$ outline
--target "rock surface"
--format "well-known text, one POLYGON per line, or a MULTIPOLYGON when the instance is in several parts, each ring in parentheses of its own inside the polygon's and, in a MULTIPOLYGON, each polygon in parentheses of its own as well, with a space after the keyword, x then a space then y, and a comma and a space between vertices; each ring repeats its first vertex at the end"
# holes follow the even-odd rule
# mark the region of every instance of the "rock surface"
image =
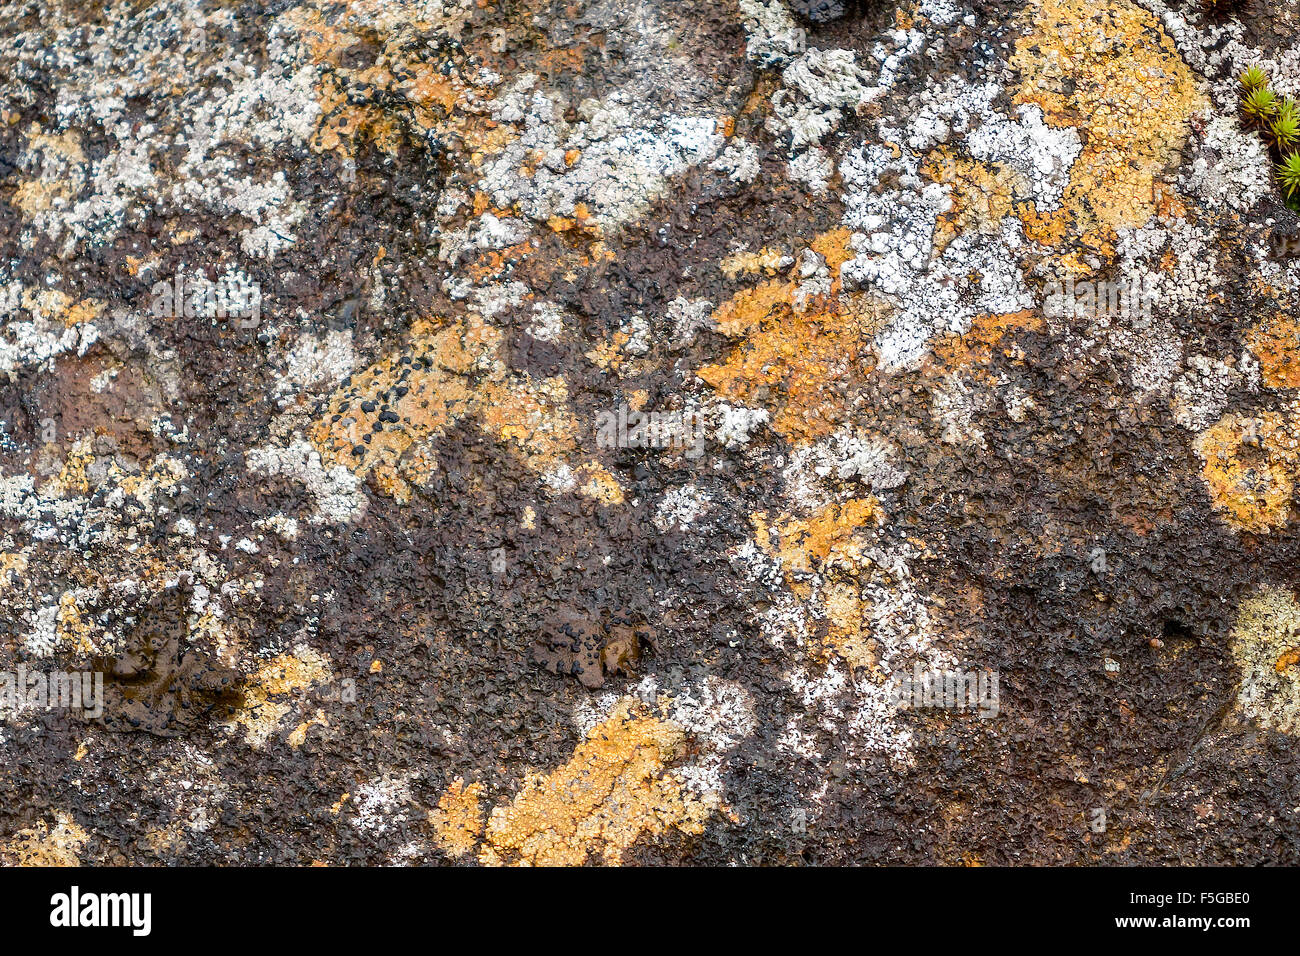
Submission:
POLYGON ((0 6, 0 679, 24 691, 0 696, 0 861, 14 864, 1300 863, 1300 261, 1277 242, 1300 228, 1271 175, 1269 152, 1238 114, 1236 74, 1258 62, 1281 93, 1300 97, 1300 1, 1216 13, 1149 0, 797 3, 774 0, 390 0, 86 4, 51 0, 0 6), (97 707, 58 706, 33 691, 57 673, 100 674, 97 707))

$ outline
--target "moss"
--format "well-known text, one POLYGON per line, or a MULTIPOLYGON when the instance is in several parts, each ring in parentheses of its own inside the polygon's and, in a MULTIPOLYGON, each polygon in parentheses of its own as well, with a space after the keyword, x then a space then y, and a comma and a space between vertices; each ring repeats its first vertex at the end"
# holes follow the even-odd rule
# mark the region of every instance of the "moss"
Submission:
POLYGON ((1267 83, 1267 74, 1256 65, 1252 65, 1240 75, 1239 80, 1244 90, 1248 92, 1254 90, 1263 88, 1267 83))
POLYGON ((1278 108, 1277 96, 1268 86, 1257 89, 1251 90, 1243 97, 1242 108, 1253 121, 1262 126, 1269 122, 1276 113, 1278 108))
POLYGON ((1278 164, 1277 168, 1279 181, 1284 192, 1288 199, 1294 198, 1300 189, 1300 152, 1292 152, 1284 158, 1282 162, 1278 164))

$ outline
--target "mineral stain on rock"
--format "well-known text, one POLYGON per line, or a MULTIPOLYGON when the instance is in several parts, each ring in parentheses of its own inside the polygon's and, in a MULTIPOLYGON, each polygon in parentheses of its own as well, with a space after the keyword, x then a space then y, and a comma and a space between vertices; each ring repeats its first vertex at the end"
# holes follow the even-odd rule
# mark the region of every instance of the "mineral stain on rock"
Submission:
POLYGON ((184 735, 205 721, 227 719, 243 704, 243 677, 238 670, 220 664, 191 644, 187 626, 188 594, 173 588, 136 611, 138 623, 124 635, 120 649, 113 656, 94 659, 92 666, 104 674, 104 712, 98 720, 106 730, 117 732, 144 732, 160 736, 184 735))

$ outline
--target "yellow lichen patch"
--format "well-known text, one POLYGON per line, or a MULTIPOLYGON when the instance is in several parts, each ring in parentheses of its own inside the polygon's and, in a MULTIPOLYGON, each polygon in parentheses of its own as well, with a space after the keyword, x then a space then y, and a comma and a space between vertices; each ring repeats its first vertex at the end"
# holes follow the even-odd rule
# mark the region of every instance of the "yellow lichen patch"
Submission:
POLYGON ((334 679, 329 661, 316 650, 300 644, 290 653, 282 654, 262 664, 245 684, 243 705, 233 718, 233 723, 243 728, 246 741, 260 748, 278 731, 281 722, 292 710, 292 699, 295 692, 309 688, 313 684, 328 683, 334 679))
MULTIPOLYGON (((1193 114, 1208 107, 1208 99, 1154 15, 1127 0, 1033 0, 1026 9, 1027 35, 1018 40, 1011 64, 1021 72, 1021 84, 1014 97, 1015 104, 1038 104, 1051 125, 1078 127, 1084 148, 1072 167, 1063 209, 1037 217, 1069 223, 1071 232, 1102 249, 1122 226, 1142 227, 1157 211, 1156 181, 1176 162, 1193 114)), ((1048 234, 1060 228, 1039 224, 1037 231, 1048 234)))
POLYGON ((73 196, 73 186, 65 180, 51 181, 39 178, 22 183, 14 192, 10 201, 22 214, 25 219, 30 220, 64 202, 68 201, 73 196))
POLYGON ((921 171, 935 181, 950 184, 952 206, 937 218, 934 239, 936 252, 941 252, 956 236, 971 233, 991 235, 998 233, 1002 220, 1021 209, 1028 215, 1031 211, 1028 206, 1018 207, 1032 197, 1032 189, 1025 176, 1008 165, 997 163, 989 164, 952 156, 950 148, 940 147, 930 154, 921 171))
MULTIPOLYGON (((432 442, 464 417, 474 417, 485 433, 518 449, 524 464, 538 474, 551 475, 579 453, 579 427, 569 408, 566 381, 558 377, 537 381, 525 373, 511 372, 499 358, 500 332, 472 314, 467 319, 440 326, 428 321, 415 324, 408 347, 356 374, 327 400, 324 415, 308 433, 326 468, 341 464, 363 478, 372 474, 379 490, 402 501, 410 500, 410 485, 424 482, 437 466, 432 442)), ((574 469, 579 492, 607 502, 621 502, 623 495, 616 479, 601 465, 591 462, 574 469)))
MULTIPOLYGON (((100 484, 116 485, 124 493, 132 496, 149 508, 154 492, 172 487, 187 477, 188 473, 181 461, 161 454, 151 460, 139 475, 128 472, 115 459, 108 462, 100 484)), ((74 442, 60 471, 42 486, 41 493, 49 497, 63 497, 71 495, 87 495, 91 490, 86 468, 95 460, 91 438, 85 437, 74 442)))
POLYGON ((305 741, 308 730, 313 726, 329 727, 329 723, 322 710, 318 709, 313 717, 301 723, 288 736, 287 741, 291 748, 298 749, 305 741))
POLYGON ((624 500, 623 490, 616 478, 597 462, 589 461, 577 470, 577 485, 581 494, 608 505, 622 504, 624 500))
POLYGON ((805 519, 784 515, 769 527, 763 512, 750 516, 756 528, 756 539, 760 547, 770 555, 781 558, 784 570, 808 573, 820 570, 838 556, 844 556, 858 529, 878 527, 885 519, 877 498, 869 497, 830 504, 805 519), (777 540, 772 540, 774 532, 777 540))
POLYGON ((75 300, 59 290, 47 289, 28 289, 23 291, 20 301, 22 307, 26 309, 36 318, 52 322, 60 322, 66 326, 71 327, 92 321, 103 313, 103 304, 94 300, 88 299, 75 300))
POLYGON ((733 281, 742 274, 751 275, 763 274, 770 277, 775 275, 782 262, 784 255, 780 249, 766 247, 757 252, 739 252, 724 258, 719 265, 720 271, 728 280, 733 281))
POLYGON ((0 552, 0 590, 21 583, 28 567, 28 559, 25 553, 0 552))
POLYGON ((586 358, 595 364, 604 372, 619 371, 625 360, 624 347, 631 338, 631 333, 621 329, 615 331, 607 341, 601 343, 585 353, 586 358))
POLYGON ((37 178, 23 182, 18 186, 10 200, 28 221, 72 199, 82 188, 87 162, 77 130, 71 129, 62 134, 46 133, 39 124, 35 124, 27 131, 27 147, 38 159, 37 178))
POLYGON ((59 473, 42 487, 42 494, 51 497, 63 497, 67 495, 86 495, 89 490, 89 483, 86 474, 86 468, 94 459, 91 440, 83 437, 74 443, 59 473))
POLYGON ((0 848, 0 861, 7 865, 42 867, 76 867, 80 865, 79 855, 89 838, 87 832, 74 821, 68 813, 56 811, 54 825, 50 826, 42 821, 29 828, 18 831, 0 848))
POLYGON ((687 751, 687 737, 678 724, 643 712, 633 700, 622 700, 608 718, 593 726, 568 762, 550 774, 530 774, 511 803, 492 809, 479 859, 485 864, 582 865, 594 853, 606 864, 619 865, 626 850, 641 837, 655 838, 673 828, 692 834, 701 833, 708 816, 721 806, 716 796, 690 791, 669 767, 687 751))
POLYGON ((770 525, 764 512, 751 515, 756 541, 764 552, 781 560, 785 582, 795 596, 804 601, 814 601, 815 616, 826 620, 823 641, 826 650, 840 656, 853 670, 876 668, 880 650, 864 622, 871 603, 863 599, 861 579, 870 562, 863 553, 864 533, 883 525, 884 515, 877 498, 870 496, 831 504, 806 517, 783 515, 770 525))
POLYGON ((1267 586, 1241 603, 1233 633, 1233 654, 1242 671, 1237 702, 1237 709, 1249 719, 1267 728, 1294 734, 1300 733, 1300 669, 1294 665, 1300 658, 1300 605, 1289 590, 1267 586))
POLYGON ((476 782, 466 785, 463 779, 458 777, 440 798, 437 807, 428 813, 428 819, 434 830, 437 844, 447 854, 456 858, 464 857, 474 849, 484 826, 483 814, 480 805, 482 785, 476 782))
POLYGON ((1247 344, 1259 361, 1261 377, 1265 385, 1271 388, 1300 388, 1300 324, 1286 314, 1279 312, 1274 316, 1257 324, 1247 336, 1247 344))
POLYGON ((1293 491, 1300 468, 1300 426, 1294 413, 1287 415, 1268 411, 1256 419, 1229 414, 1197 436, 1196 448, 1203 461, 1203 474, 1213 505, 1233 527, 1246 531, 1267 532, 1284 526, 1289 518, 1293 491))
POLYGON ((860 586, 855 574, 847 574, 840 580, 832 580, 824 587, 823 600, 829 625, 825 640, 827 649, 839 655, 853 670, 875 669, 879 662, 879 647, 865 624, 865 615, 869 604, 860 597, 860 586))
POLYGON ((69 591, 61 596, 55 622, 55 633, 59 641, 70 646, 76 654, 93 655, 99 652, 99 644, 96 639, 97 633, 101 630, 83 615, 77 603, 76 595, 69 591))
POLYGON ((102 304, 84 298, 70 305, 62 317, 65 324, 69 326, 90 322, 102 313, 102 304))

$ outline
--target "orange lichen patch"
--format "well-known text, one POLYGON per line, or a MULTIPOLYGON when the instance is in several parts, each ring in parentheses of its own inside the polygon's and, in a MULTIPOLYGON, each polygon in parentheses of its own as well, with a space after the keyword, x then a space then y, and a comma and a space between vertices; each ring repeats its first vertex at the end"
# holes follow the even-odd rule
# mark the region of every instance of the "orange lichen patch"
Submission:
POLYGON ((792 284, 785 281, 766 281, 755 287, 740 291, 715 311, 714 319, 717 330, 725 335, 739 335, 761 326, 767 321, 782 318, 791 311, 792 284))
POLYGON ((1283 674, 1300 666, 1300 647, 1287 649, 1278 659, 1274 666, 1275 670, 1278 674, 1283 674))
POLYGON ((530 774, 511 803, 492 809, 479 859, 487 865, 582 865, 594 853, 608 866, 621 863, 624 852, 642 837, 655 838, 674 828, 690 834, 700 834, 707 819, 721 805, 715 796, 693 792, 671 771, 670 764, 687 753, 687 735, 677 723, 649 715, 639 703, 624 698, 609 717, 592 727, 569 761, 550 774, 530 774))
POLYGON ((839 227, 817 235, 810 243, 810 247, 825 260, 832 279, 832 295, 841 292, 840 270, 844 264, 854 258, 856 254, 850 244, 852 233, 848 228, 839 227))
POLYGON ((18 831, 4 844, 0 846, 0 862, 12 866, 51 867, 76 867, 80 865, 79 855, 89 838, 87 832, 74 821, 68 813, 55 811, 53 827, 42 821, 29 828, 18 831))
POLYGON ((56 162, 72 165, 80 165, 86 163, 86 157, 82 148, 79 131, 74 127, 61 134, 46 133, 39 124, 33 124, 27 135, 28 149, 41 152, 45 168, 56 162))
POLYGON ((450 113, 458 104, 466 91, 464 86, 442 72, 439 65, 420 63, 413 65, 407 78, 398 86, 407 93, 409 101, 427 108, 436 106, 441 108, 443 112, 450 113))
MULTIPOLYGON (((841 294, 840 269, 853 255, 847 229, 834 229, 816 237, 809 246, 824 260, 831 280, 829 294, 804 294, 798 277, 766 280, 751 288, 741 290, 716 309, 712 317, 716 328, 724 335, 743 338, 721 363, 704 366, 696 374, 723 397, 747 404, 774 405, 773 428, 796 445, 806 445, 833 432, 848 415, 854 396, 853 382, 874 369, 875 359, 869 348, 871 337, 881 328, 887 308, 866 294, 841 294)), ((737 265, 725 259, 723 269, 737 265)))
POLYGON ((56 290, 24 290, 20 298, 20 305, 34 316, 51 321, 58 321, 69 327, 93 320, 102 314, 104 307, 102 303, 90 299, 74 300, 63 292, 56 290))
POLYGON ((1300 426, 1295 415, 1267 412, 1253 420, 1229 413, 1199 435, 1195 446, 1203 461, 1203 474, 1213 505, 1234 528, 1256 532, 1267 532, 1285 525, 1289 519, 1293 492, 1300 469, 1300 426))
POLYGON ((535 251, 531 241, 526 240, 499 250, 480 250, 473 260, 464 269, 466 275, 475 283, 482 283, 504 276, 535 251))
POLYGON ((520 373, 508 381, 492 381, 483 389, 481 414, 482 424, 487 432, 500 440, 512 443, 518 448, 529 468, 539 472, 546 470, 559 460, 562 454, 576 450, 575 434, 577 423, 567 412, 568 399, 566 382, 561 375, 536 381, 526 373, 520 373))
POLYGON ((380 487, 404 501, 410 494, 397 470, 408 450, 440 434, 472 410, 475 401, 466 377, 476 363, 489 363, 500 341, 500 333, 473 316, 467 323, 454 323, 440 328, 429 322, 416 323, 408 348, 353 375, 350 382, 335 392, 326 405, 325 416, 308 434, 327 467, 341 463, 363 478, 374 471, 380 487))
POLYGON ((839 317, 829 313, 816 318, 792 314, 783 321, 770 322, 735 349, 723 364, 703 367, 698 376, 724 397, 748 404, 758 401, 758 389, 778 386, 785 399, 773 420, 773 429, 796 444, 807 444, 832 433, 850 411, 843 381, 855 376, 865 334, 840 322, 839 317))
POLYGON ((66 180, 33 179, 23 183, 14 191, 10 201, 22 214, 25 219, 30 220, 38 215, 71 198, 73 194, 72 184, 66 180))
MULTIPOLYGON (((292 699, 295 692, 308 689, 311 685, 332 682, 333 674, 328 660, 312 648, 300 644, 290 653, 281 654, 261 665, 245 684, 243 705, 231 720, 236 725, 243 728, 246 741, 256 747, 261 747, 278 731, 281 722, 292 710, 292 699)), ((299 728, 305 738, 306 729, 305 725, 299 728)), ((322 714, 321 720, 308 722, 323 723, 322 714)))
MULTIPOLYGON (((327 401, 323 416, 308 434, 327 468, 340 464, 362 477, 372 476, 378 489, 402 502, 410 499, 412 485, 425 481, 437 466, 432 442, 465 416, 476 417, 484 432, 519 449, 527 467, 540 474, 552 474, 579 452, 578 425, 569 409, 565 381, 558 377, 536 382, 528 374, 509 371, 499 358, 501 333, 472 314, 465 319, 440 326, 428 321, 416 322, 407 348, 357 373, 327 401)), ((605 502, 620 502, 623 496, 615 478, 593 461, 576 471, 580 491, 605 502)))
POLYGON ((91 321, 99 316, 102 311, 102 304, 86 299, 71 304, 61 318, 65 324, 69 326, 91 321))
POLYGON ((733 334, 746 329, 749 333, 721 363, 705 366, 696 373, 721 396, 747 404, 770 404, 762 396, 776 390, 773 429, 797 445, 805 445, 832 433, 848 417, 853 396, 852 383, 875 366, 867 344, 880 326, 882 310, 874 307, 865 296, 848 297, 846 302, 809 302, 809 311, 797 311, 791 301, 794 286, 768 282, 756 289, 743 291, 717 311, 715 318, 721 331, 733 334))
POLYGON ((1051 125, 1078 127, 1084 147, 1073 166, 1062 210, 1025 218, 1059 221, 1035 227, 1039 234, 1055 234, 1067 222, 1071 232, 1102 248, 1121 226, 1142 226, 1158 211, 1157 179, 1176 162, 1193 114, 1208 107, 1208 99, 1155 16, 1127 0, 1032 0, 1026 11, 1028 33, 1018 41, 1011 63, 1023 77, 1013 102, 1038 104, 1051 125))
POLYGON ((1023 310, 1018 312, 997 314, 982 313, 973 319, 969 331, 962 336, 950 335, 938 341, 922 363, 927 372, 943 374, 960 369, 968 370, 971 378, 990 385, 997 380, 997 373, 989 367, 996 357, 1018 358, 1022 355, 1013 341, 1020 333, 1043 330, 1044 322, 1041 313, 1036 310, 1023 310))
POLYGON ((476 782, 466 786, 463 779, 457 777, 441 797, 436 808, 428 812, 428 821, 434 829, 436 842, 443 851, 454 858, 464 857, 474 849, 484 828, 484 821, 480 803, 483 786, 476 782))
POLYGON ((1300 388, 1300 322, 1280 311, 1274 316, 1257 324, 1247 335, 1247 345, 1259 361, 1261 377, 1265 385, 1271 388, 1300 388))
POLYGON ((566 73, 574 75, 582 75, 585 69, 586 51, 585 45, 580 43, 572 46, 548 50, 538 57, 538 71, 552 78, 566 73))
POLYGON ((319 96, 322 118, 319 129, 310 144, 319 151, 337 151, 346 157, 353 155, 352 142, 363 139, 374 143, 377 148, 391 156, 396 155, 401 144, 401 128, 392 116, 369 104, 356 105, 348 101, 347 86, 335 76, 322 77, 319 96))
MULTIPOLYGON (((353 156, 356 141, 366 138, 387 154, 396 155, 403 135, 402 123, 411 123, 422 132, 431 130, 460 136, 468 146, 474 164, 498 152, 518 133, 483 114, 482 101, 491 98, 491 91, 464 80, 442 60, 428 62, 418 58, 408 41, 422 30, 434 29, 430 23, 411 17, 405 5, 387 5, 361 0, 324 14, 320 10, 301 6, 286 13, 286 20, 294 26, 313 63, 329 66, 320 81, 318 94, 322 117, 311 146, 322 151, 336 151, 343 157, 353 156), (373 65, 358 70, 344 67, 344 54, 359 43, 383 48, 373 65), (368 96, 358 103, 348 97, 349 89, 381 90, 386 96, 368 96)), ((464 12, 452 11, 438 26, 458 32, 464 21, 464 12)))

